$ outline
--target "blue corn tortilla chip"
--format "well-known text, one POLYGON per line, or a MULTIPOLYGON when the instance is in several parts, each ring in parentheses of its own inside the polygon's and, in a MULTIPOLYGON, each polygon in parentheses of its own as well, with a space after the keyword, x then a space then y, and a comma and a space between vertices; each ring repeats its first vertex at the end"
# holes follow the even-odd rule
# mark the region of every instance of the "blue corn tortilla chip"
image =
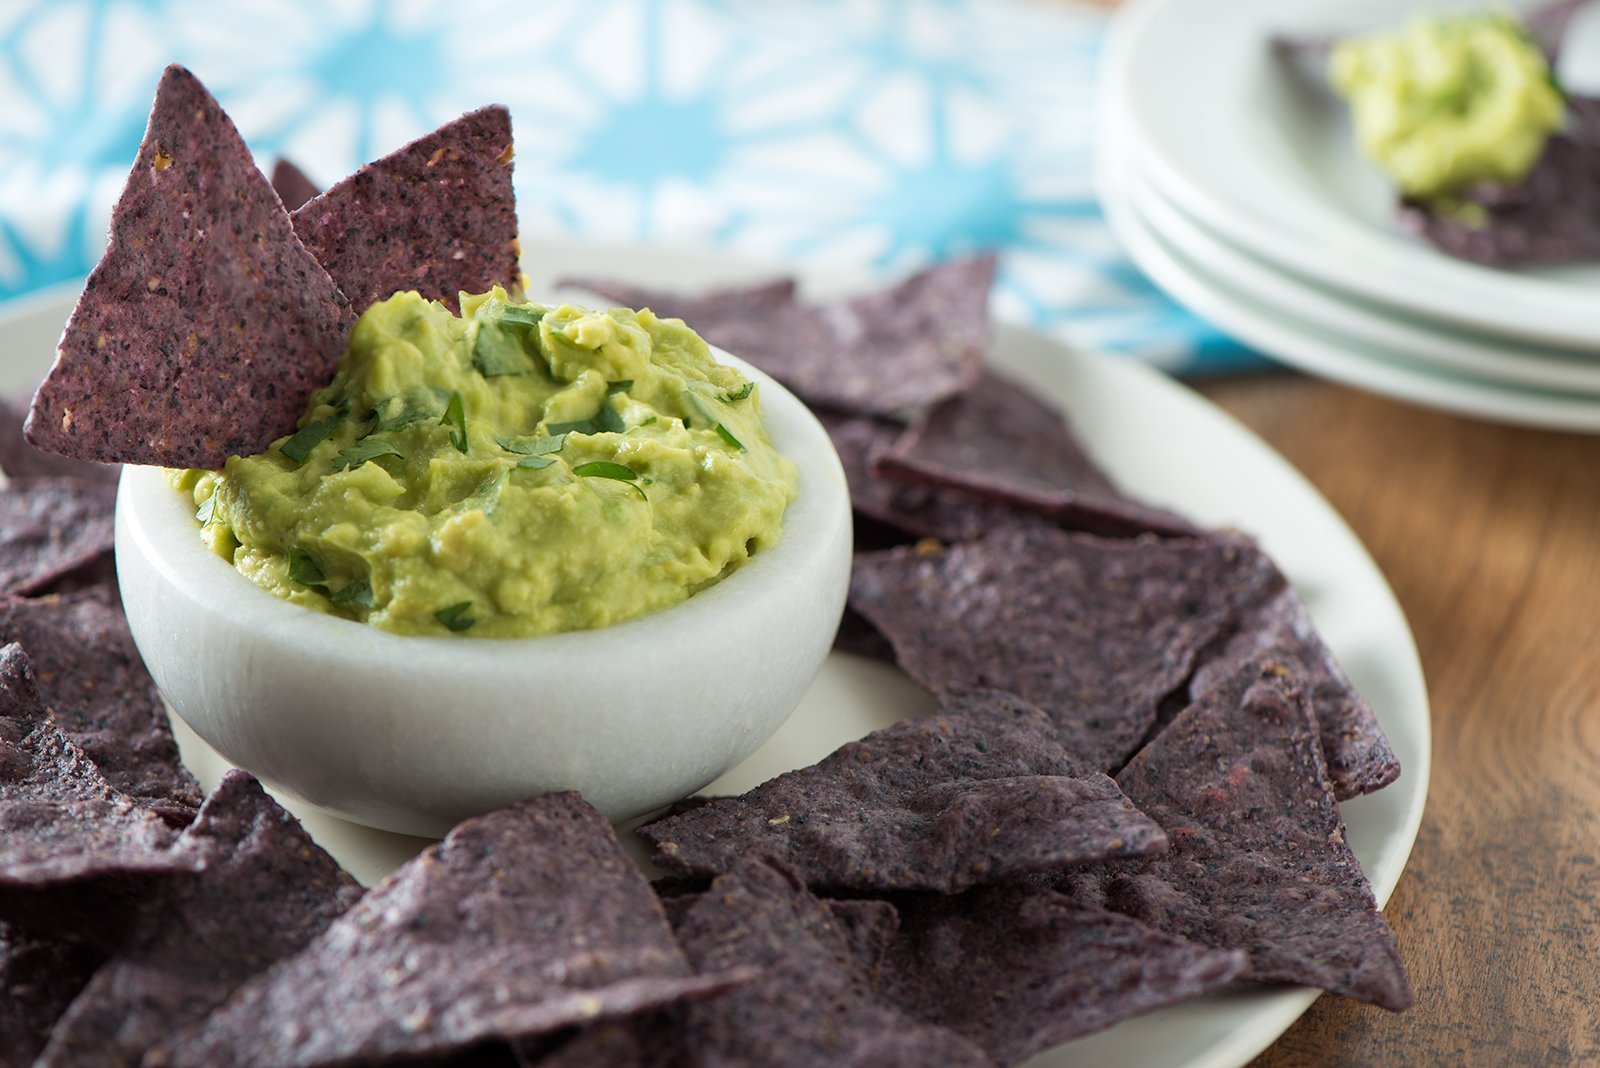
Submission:
POLYGON ((1483 220, 1469 219, 1459 210, 1417 200, 1403 200, 1400 211, 1402 222, 1449 255, 1494 267, 1511 267, 1561 263, 1600 256, 1600 98, 1569 96, 1567 129, 1552 136, 1532 171, 1517 183, 1485 183, 1467 188, 1459 196, 1464 203, 1482 210, 1483 220))
POLYGON ((785 384, 808 402, 847 413, 901 419, 970 387, 976 379, 989 337, 988 299, 997 261, 991 255, 949 261, 924 270, 888 288, 847 300, 817 305, 801 304, 790 280, 701 296, 682 295, 587 279, 564 281, 633 307, 649 307, 660 315, 680 318, 710 342, 753 363, 785 384))
POLYGON ((892 642, 898 663, 915 680, 933 691, 984 689, 1007 692, 1043 708, 1055 723, 1065 749, 1090 768, 1109 772, 1121 767, 1154 727, 1160 702, 1188 679, 1199 652, 1211 644, 1274 577, 1246 538, 1225 536, 1190 539, 1103 539, 1039 526, 998 529, 981 540, 947 547, 927 544, 856 556, 849 603, 892 642))
POLYGON ((909 484, 881 477, 874 472, 873 462, 899 438, 904 429, 898 424, 875 417, 841 415, 824 410, 815 413, 832 440, 844 470, 854 511, 858 516, 916 537, 931 537, 950 542, 976 539, 995 526, 1016 522, 1018 518, 1008 508, 936 487, 909 484))
POLYGON ((27 478, 0 489, 0 595, 30 596, 50 591, 76 572, 93 567, 112 555, 116 484, 95 479, 59 478, 27 478))
POLYGON ((181 763, 164 704, 136 648, 119 604, 101 588, 46 597, 25 599, 0 597, 0 642, 19 642, 29 652, 40 693, 54 712, 56 725, 93 760, 101 775, 135 804, 153 812, 177 828, 188 825, 201 801, 198 783, 181 763))
POLYGON ((300 951, 361 896, 361 889, 250 776, 235 770, 226 775, 183 835, 183 845, 203 858, 203 866, 194 878, 160 885, 134 917, 127 936, 95 974, 55 1026, 34 1068, 82 1068, 138 1064, 146 1050, 163 1036, 204 1016, 243 982, 276 961, 300 951))
POLYGON ((1245 950, 1250 960, 1246 978, 1314 986, 1398 1011, 1413 1000, 1391 930, 1377 909, 1370 886, 1345 840, 1343 824, 1325 773, 1318 726, 1309 701, 1295 686, 1290 671, 1267 657, 1241 668, 1248 687, 1220 686, 1184 712, 1116 776, 1123 790, 1166 829, 1172 846, 1167 855, 1080 880, 1079 890, 1098 881, 1104 904, 1169 933, 1217 948, 1245 950))
POLYGON ((53 724, 36 686, 27 654, 15 642, 0 648, 0 890, 38 890, 102 876, 150 873, 193 872, 200 862, 191 851, 176 849, 176 833, 157 816, 139 808, 109 784, 89 758, 53 724))
POLYGON ((900 917, 899 930, 879 971, 878 985, 884 999, 916 1018, 951 1029, 984 1049, 1001 1065, 1015 1065, 1037 1051, 1107 1027, 1123 1019, 1220 989, 1244 972, 1245 954, 1197 945, 1118 914, 1077 901, 1064 892, 1032 886, 984 887, 958 895, 900 895, 892 899, 900 917))
POLYGON ((292 212, 310 200, 319 195, 322 191, 301 169, 289 160, 281 158, 275 162, 270 179, 270 184, 286 210, 292 212))
POLYGON ((1061 413, 1018 384, 993 371, 985 370, 971 388, 940 403, 905 431, 892 446, 877 453, 871 465, 874 475, 934 489, 954 491, 993 503, 1027 510, 1051 518, 1066 528, 1109 536, 1125 536, 1148 532, 1169 535, 1197 535, 1196 526, 1171 513, 1134 502, 1118 491, 1083 449, 1061 413))
POLYGON ((21 925, 0 918, 0 1068, 27 1068, 43 1048, 54 1024, 106 956, 103 948, 31 931, 21 925))
POLYGON ((720 997, 686 1005, 671 1013, 582 1032, 569 1045, 538 1063, 547 1068, 575 1068, 602 1064, 612 1068, 687 1068, 691 1065, 762 1065, 768 1068, 807 1068, 829 1064, 916 1068, 923 1066, 989 1066, 993 1063, 974 1045, 949 1030, 922 1022, 882 1002, 872 989, 872 977, 895 931, 895 909, 883 902, 827 902, 810 894, 799 877, 768 861, 746 860, 700 895, 673 900, 674 928, 692 963, 701 970, 757 968, 755 980, 720 997))
MULTIPOLYGON (((1245 668, 1251 663, 1269 657, 1302 689, 1311 702, 1316 717, 1328 776, 1336 799, 1345 800, 1381 789, 1397 779, 1402 769, 1370 705, 1352 685, 1316 631, 1301 598, 1279 572, 1274 587, 1269 586, 1263 599, 1242 611, 1234 631, 1219 642, 1219 648, 1203 653, 1186 692, 1190 701, 1208 701, 1212 692, 1227 689, 1225 700, 1239 701, 1252 676, 1245 668)), ((1263 566, 1277 569, 1263 556, 1263 566)))
POLYGON ((575 794, 552 794, 460 824, 443 840, 391 875, 301 952, 249 981, 205 1020, 170 1035, 145 1055, 145 1067, 231 1065, 282 1068, 456 1054, 488 1040, 533 1037, 726 989, 745 975, 695 975, 674 940, 655 896, 618 844, 609 823, 575 794))
POLYGON ((295 209, 292 216, 295 231, 359 312, 399 291, 414 290, 457 311, 459 292, 483 292, 497 285, 519 291, 521 278, 512 174, 512 138, 509 112, 502 106, 477 109, 361 169, 295 209))
POLYGON ((953 893, 969 887, 1109 859, 1153 855, 1166 847, 1164 832, 1129 803, 1104 774, 1083 774, 1061 746, 1050 718, 1041 710, 1003 694, 983 693, 949 698, 942 714, 903 722, 846 745, 815 765, 782 775, 739 797, 714 799, 642 827, 638 833, 654 847, 656 862, 667 869, 703 876, 732 870, 742 858, 764 854, 780 861, 811 886, 838 891, 924 890, 953 893))
POLYGON ((87 462, 42 451, 29 444, 24 435, 24 426, 31 398, 8 398, 0 395, 0 471, 5 474, 13 487, 36 480, 64 478, 115 484, 120 474, 120 465, 87 462))
POLYGON ((294 233, 289 218, 232 123, 194 75, 174 64, 163 73, 142 145, 112 217, 109 247, 91 275, 65 330, 54 365, 35 395, 25 433, 34 446, 82 460, 218 469, 229 455, 256 453, 294 428, 312 390, 326 385, 345 346, 351 315, 349 303, 294 233))

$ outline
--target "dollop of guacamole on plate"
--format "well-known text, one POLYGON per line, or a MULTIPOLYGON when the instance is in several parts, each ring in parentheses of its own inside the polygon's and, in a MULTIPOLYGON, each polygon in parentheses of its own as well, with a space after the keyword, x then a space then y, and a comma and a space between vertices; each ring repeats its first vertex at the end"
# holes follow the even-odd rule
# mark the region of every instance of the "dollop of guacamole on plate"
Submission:
POLYGON ((229 458, 223 470, 174 472, 174 483, 194 496, 203 536, 212 549, 266 590, 289 601, 400 633, 522 637, 604 626, 671 606, 723 577, 778 540, 785 507, 796 494, 796 469, 767 439, 756 384, 714 360, 705 343, 680 321, 622 309, 601 312, 517 302, 500 289, 463 299, 459 318, 442 305, 405 292, 374 305, 359 319, 333 382, 315 395, 296 432, 254 456, 229 458))
POLYGON ((1350 38, 1337 44, 1330 60, 1330 80, 1351 105, 1357 137, 1362 149, 1394 179, 1403 194, 1416 199, 1439 199, 1476 182, 1515 182, 1525 177, 1540 157, 1549 136, 1563 125, 1566 103, 1544 55, 1513 13, 1494 12, 1446 17, 1417 16, 1400 32, 1350 38))

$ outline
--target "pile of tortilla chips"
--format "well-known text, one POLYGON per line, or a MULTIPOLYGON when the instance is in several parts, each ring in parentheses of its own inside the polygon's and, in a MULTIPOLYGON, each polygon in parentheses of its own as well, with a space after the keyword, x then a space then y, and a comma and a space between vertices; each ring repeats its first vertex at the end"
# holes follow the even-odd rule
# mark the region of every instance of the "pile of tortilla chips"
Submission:
POLYGON ((690 800, 640 831, 673 877, 648 885, 600 816, 574 794, 550 794, 471 820, 364 894, 246 774, 232 773, 206 798, 179 762, 161 702, 126 630, 110 556, 111 463, 210 464, 283 435, 337 353, 352 312, 398 287, 439 298, 517 281, 505 112, 476 111, 318 195, 301 176, 281 169, 275 194, 214 101, 185 70, 168 70, 103 262, 91 278, 29 420, 29 439, 72 460, 30 450, 11 411, 0 440, 0 840, 0 1065, 547 1065, 1005 1065, 1127 1017, 1242 982, 1307 983, 1398 1011, 1411 1001, 1394 942, 1344 836, 1336 801, 1383 787, 1400 771, 1368 705, 1350 686, 1282 575, 1246 536, 1209 531, 1122 494, 1077 443, 1060 415, 983 365, 992 259, 950 262, 867 298, 814 307, 786 283, 696 298, 626 292, 764 366, 819 407, 841 450, 869 548, 858 553, 846 638, 895 661, 937 697, 939 712, 873 734, 739 797, 690 800))

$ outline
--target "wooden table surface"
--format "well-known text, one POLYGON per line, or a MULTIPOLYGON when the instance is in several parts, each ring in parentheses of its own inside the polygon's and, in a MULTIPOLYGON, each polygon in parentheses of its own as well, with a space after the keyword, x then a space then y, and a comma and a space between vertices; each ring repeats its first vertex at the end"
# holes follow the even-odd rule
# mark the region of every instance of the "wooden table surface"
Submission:
POLYGON ((1387 909, 1414 987, 1416 1006, 1400 1015, 1325 995, 1256 1065, 1600 1065, 1600 438, 1510 427, 1439 413, 1287 372, 1200 383, 1199 391, 1244 422, 1304 473, 1345 517, 1387 576, 1415 633, 1432 705, 1433 769, 1426 811, 1414 851, 1387 909))

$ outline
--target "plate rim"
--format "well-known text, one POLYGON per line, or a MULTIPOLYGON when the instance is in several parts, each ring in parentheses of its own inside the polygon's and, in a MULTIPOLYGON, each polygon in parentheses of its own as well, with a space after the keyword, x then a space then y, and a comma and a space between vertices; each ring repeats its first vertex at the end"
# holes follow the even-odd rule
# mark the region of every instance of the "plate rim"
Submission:
MULTIPOLYGON (((1268 261, 1288 267, 1320 283, 1408 313, 1507 338, 1584 351, 1600 351, 1600 331, 1585 291, 1523 274, 1462 261, 1390 233, 1373 233, 1330 212, 1326 226, 1292 212, 1271 212, 1271 202, 1241 203, 1229 190, 1207 180, 1207 172, 1176 146, 1164 142, 1141 112, 1149 97, 1139 91, 1137 71, 1141 50, 1171 12, 1180 10, 1190 19, 1205 0, 1129 0, 1113 18, 1106 51, 1101 105, 1118 115, 1117 127, 1140 171, 1173 202, 1217 232, 1268 261), (1406 279, 1403 291, 1384 280, 1406 279), (1338 257, 1324 254, 1337 247, 1338 257)), ((1231 8, 1204 23, 1219 35, 1249 24, 1231 8)), ((1217 8, 1235 0, 1208 0, 1217 8)), ((1407 8, 1423 6, 1423 0, 1408 0, 1407 8)), ((1187 101, 1187 94, 1176 93, 1170 99, 1187 101)), ((1292 12, 1282 11, 1286 22, 1292 21, 1292 12)), ((1196 53, 1210 50, 1196 42, 1196 53)))
MULTIPOLYGON (((1385 577, 1359 539, 1320 492, 1281 455, 1231 415, 1158 370, 1140 362, 1079 350, 1042 332, 997 318, 994 348, 1003 344, 1037 346, 1062 358, 1061 367, 1071 369, 1081 361, 1119 388, 1141 391, 1146 404, 1175 405, 1190 416, 1204 421, 1224 446, 1247 449, 1254 463, 1266 464, 1276 478, 1291 479, 1327 534, 1342 542, 1365 582, 1404 632, 1404 647, 1388 651, 1395 657, 1387 667, 1406 690, 1406 715, 1405 726, 1421 747, 1407 763, 1400 783, 1388 789, 1403 791, 1405 818, 1386 834, 1391 847, 1385 872, 1370 877, 1380 907, 1386 904, 1413 848, 1426 802, 1432 755, 1431 722, 1426 684, 1409 624, 1385 577)), ((1288 987, 1217 996, 1162 1011, 1204 1018, 1230 999, 1249 998, 1247 1021, 1197 1054, 1180 1049, 1186 1068, 1232 1068, 1243 1065, 1275 1041, 1322 993, 1312 988, 1288 987)), ((43 328, 41 316, 63 321, 75 297, 75 286, 61 286, 35 300, 0 303, 0 329, 8 336, 20 320, 32 319, 35 337, 43 328)), ((1117 1034, 1117 1027, 1047 1050, 1028 1063, 1042 1065, 1090 1048, 1085 1045, 1117 1034)), ((641 246, 584 243, 580 247, 615 257, 618 263, 630 263, 641 246)), ((703 262, 750 263, 723 253, 700 249, 686 254, 703 262)), ((528 240, 529 255, 574 247, 571 242, 528 240)), ((326 830, 327 820, 291 801, 287 806, 309 824, 326 830)), ((361 840, 366 830, 340 824, 331 833, 361 840)), ((354 848, 349 841, 324 844, 341 859, 354 848)), ((654 248, 649 255, 674 257, 682 250, 654 248)), ((1137 1028, 1146 1017, 1137 1017, 1118 1026, 1137 1028)), ((791 270, 805 279, 808 267, 796 264, 791 270)), ((1294 580, 1295 568, 1286 561, 1284 571, 1294 580)), ((1053 404, 1065 404, 1054 395, 1046 398, 1053 404)))

